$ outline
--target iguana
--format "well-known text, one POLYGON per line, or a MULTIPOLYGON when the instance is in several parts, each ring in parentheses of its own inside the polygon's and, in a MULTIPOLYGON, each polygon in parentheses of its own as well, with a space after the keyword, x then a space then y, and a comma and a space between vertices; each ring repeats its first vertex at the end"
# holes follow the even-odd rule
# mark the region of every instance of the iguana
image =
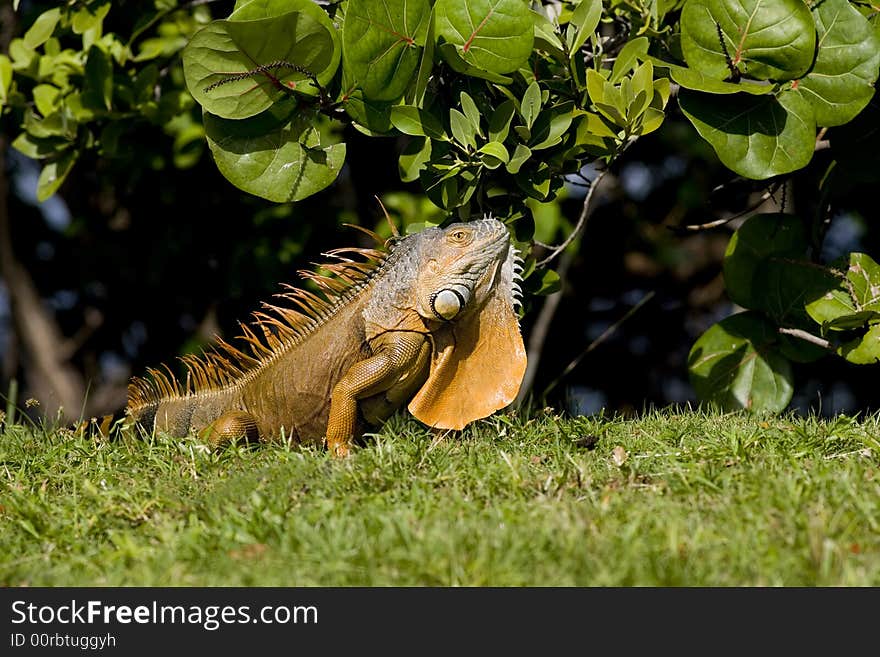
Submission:
POLYGON ((331 273, 299 272, 323 290, 321 295, 287 285, 282 295, 298 309, 265 304, 251 325, 242 324, 243 351, 221 340, 201 356, 183 356, 187 370, 186 381, 176 379, 169 368, 148 370, 150 377, 131 379, 126 414, 145 430, 158 429, 177 436, 195 432, 214 445, 238 437, 261 441, 281 436, 297 442, 324 442, 338 456, 348 455, 353 440, 367 424, 379 424, 405 403, 414 416, 431 427, 457 430, 510 404, 517 395, 527 363, 516 312, 521 266, 504 223, 486 218, 441 228, 430 228, 392 241, 388 249, 341 249, 328 253, 336 261, 323 267, 331 273))

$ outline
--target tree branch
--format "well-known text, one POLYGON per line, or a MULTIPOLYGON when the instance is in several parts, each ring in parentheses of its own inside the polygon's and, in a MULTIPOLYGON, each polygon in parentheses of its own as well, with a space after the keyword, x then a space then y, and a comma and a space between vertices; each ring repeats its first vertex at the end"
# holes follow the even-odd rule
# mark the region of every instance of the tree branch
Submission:
POLYGON ((832 352, 835 352, 836 350, 832 343, 827 340, 800 329, 780 327, 777 332, 781 334, 792 336, 820 347, 832 352))
POLYGON ((695 232, 699 232, 721 226, 756 211, 759 207, 773 196, 779 187, 778 183, 772 186, 763 194, 758 201, 746 209, 729 217, 715 220, 701 224, 693 224, 682 226, 670 226, 669 229, 677 235, 682 235, 695 232))
POLYGON ((536 267, 541 267, 545 266, 566 249, 571 242, 577 237, 583 229, 591 213, 591 203, 594 193, 609 170, 606 169, 599 174, 592 183, 589 190, 586 195, 583 203, 581 212, 575 227, 563 243, 554 248, 548 256, 536 263, 536 267))

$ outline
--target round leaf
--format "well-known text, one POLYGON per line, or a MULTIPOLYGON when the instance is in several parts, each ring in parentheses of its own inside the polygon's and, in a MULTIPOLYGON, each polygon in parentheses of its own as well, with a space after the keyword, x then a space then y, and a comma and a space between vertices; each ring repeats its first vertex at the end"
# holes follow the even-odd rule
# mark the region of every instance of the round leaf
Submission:
POLYGON ((421 47, 425 42, 431 9, 428 0, 349 0, 342 29, 343 48, 346 67, 358 82, 367 98, 378 100, 395 100, 403 95, 419 63, 421 47))
POLYGON ((453 46, 456 52, 465 63, 496 74, 508 73, 516 70, 526 62, 532 51, 534 38, 534 27, 528 3, 521 0, 439 0, 435 6, 437 35, 453 46))
POLYGON ((753 215, 735 232, 728 243, 723 263, 723 272, 726 291, 733 302, 747 308, 756 309, 760 307, 758 300, 762 291, 761 282, 756 280, 756 274, 761 263, 772 256, 794 258, 802 258, 806 254, 808 243, 802 221, 796 216, 788 214, 770 213, 753 215))
POLYGON ((682 31, 681 46, 688 65, 718 79, 724 79, 731 75, 730 65, 749 78, 764 80, 794 80, 807 72, 813 62, 816 40, 816 30, 809 10, 802 0, 687 0, 682 11, 681 24, 682 31))
POLYGON ((679 105, 701 136, 711 144, 723 164, 740 175, 753 179, 765 179, 802 168, 811 160, 814 149, 816 129, 812 108, 799 94, 788 91, 775 96, 752 96, 744 93, 722 96, 686 90, 679 93, 679 105))
POLYGON ((313 4, 311 9, 300 9, 280 16, 246 21, 214 21, 194 35, 183 52, 184 73, 187 85, 196 100, 210 113, 223 118, 242 119, 257 115, 288 94, 284 87, 311 95, 318 93, 306 75, 288 65, 293 64, 314 74, 321 85, 327 83, 332 77, 338 65, 339 56, 334 28, 322 10, 313 4))
POLYGON ((797 88, 813 106, 817 124, 821 126, 838 126, 849 122, 866 106, 872 97, 880 63, 880 42, 865 17, 846 0, 824 0, 814 6, 813 13, 819 37, 819 47, 815 63, 809 74, 797 83, 797 88))
POLYGON ((289 123, 284 116, 270 110, 258 116, 244 120, 227 120, 205 113, 204 124, 208 143, 219 169, 227 179, 242 190, 275 202, 289 202, 301 200, 325 188, 335 180, 344 162, 346 148, 344 143, 321 147, 319 133, 310 123, 310 117, 298 117, 289 123))
POLYGON ((864 323, 865 320, 874 317, 874 313, 880 313, 880 266, 865 253, 851 253, 847 259, 835 262, 831 269, 837 274, 824 289, 811 290, 811 297, 806 305, 806 311, 814 321, 835 330, 845 330, 864 323))
POLYGON ((848 342, 843 345, 838 349, 838 353, 848 361, 857 364, 875 364, 880 362, 880 325, 874 325, 861 337, 848 342))
POLYGON ((499 142, 487 142, 477 151, 483 156, 482 159, 484 165, 491 169, 495 169, 501 165, 509 162, 510 156, 505 146, 499 142))
POLYGON ((700 399, 718 404, 725 410, 746 409, 752 411, 766 411, 779 412, 785 409, 792 397, 793 389, 790 362, 776 351, 777 333, 774 327, 757 312, 745 312, 727 318, 711 327, 699 338, 690 351, 688 363, 691 382, 700 399))

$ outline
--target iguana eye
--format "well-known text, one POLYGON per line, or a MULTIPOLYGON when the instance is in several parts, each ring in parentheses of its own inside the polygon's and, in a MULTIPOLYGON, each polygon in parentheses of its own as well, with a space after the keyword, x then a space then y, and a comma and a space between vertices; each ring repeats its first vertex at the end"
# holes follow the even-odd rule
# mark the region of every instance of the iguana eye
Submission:
POLYGON ((458 229, 453 231, 448 235, 449 241, 460 245, 464 245, 470 242, 472 236, 470 231, 462 229, 458 229))

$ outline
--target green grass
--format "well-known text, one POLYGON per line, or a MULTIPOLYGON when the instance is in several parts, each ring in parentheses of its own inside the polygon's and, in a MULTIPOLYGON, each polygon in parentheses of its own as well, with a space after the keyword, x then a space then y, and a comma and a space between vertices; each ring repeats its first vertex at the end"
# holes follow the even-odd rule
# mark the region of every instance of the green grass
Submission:
POLYGON ((252 448, 233 446, 218 454, 205 451, 193 440, 123 438, 108 442, 76 437, 67 432, 9 427, 0 439, 0 585, 769 585, 880 585, 880 415, 861 420, 707 414, 669 411, 647 413, 639 419, 497 416, 478 423, 461 435, 436 439, 415 421, 397 417, 345 462, 333 460, 320 450, 267 446, 252 448), (595 449, 586 449, 587 436, 599 436, 595 449))

